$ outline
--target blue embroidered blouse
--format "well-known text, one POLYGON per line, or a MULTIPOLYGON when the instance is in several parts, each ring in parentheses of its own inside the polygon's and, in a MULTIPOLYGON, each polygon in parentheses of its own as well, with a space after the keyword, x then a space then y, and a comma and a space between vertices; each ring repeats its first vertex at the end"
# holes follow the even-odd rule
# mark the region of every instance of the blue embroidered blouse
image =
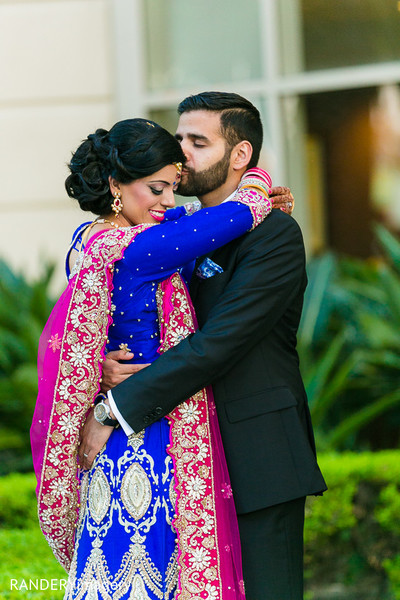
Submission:
MULTIPOLYGON (((157 358, 157 349, 159 345, 159 330, 156 299, 157 284, 179 269, 186 282, 191 278, 195 259, 225 244, 249 230, 253 224, 252 211, 244 204, 232 200, 218 206, 200 210, 192 215, 188 215, 184 206, 168 210, 162 223, 149 228, 137 236, 126 250, 123 259, 115 263, 113 282, 114 288, 112 298, 113 322, 110 327, 106 351, 117 350, 121 344, 125 344, 134 354, 133 363, 149 363, 157 358)), ((67 255, 66 264, 67 276, 71 275, 68 262, 70 252, 82 238, 82 233, 89 223, 84 223, 75 231, 70 249, 67 255)))

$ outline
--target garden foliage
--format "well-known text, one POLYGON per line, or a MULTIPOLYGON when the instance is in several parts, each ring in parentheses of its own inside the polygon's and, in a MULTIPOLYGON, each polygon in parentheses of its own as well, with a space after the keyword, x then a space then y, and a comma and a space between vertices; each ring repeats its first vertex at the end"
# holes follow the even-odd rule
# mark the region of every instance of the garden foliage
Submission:
POLYGON ((34 283, 30 283, 22 276, 16 274, 0 259, 0 475, 15 470, 31 470, 32 466, 29 437, 29 432, 37 391, 37 351, 39 337, 53 304, 49 294, 49 285, 54 269, 49 266, 45 267, 43 274, 34 283))
POLYGON ((364 260, 342 257, 326 254, 311 261, 308 267, 309 281, 298 339, 298 345, 301 368, 308 396, 319 448, 327 450, 356 449, 377 449, 398 447, 400 439, 400 242, 386 230, 379 226, 376 230, 377 239, 384 253, 383 257, 364 260))

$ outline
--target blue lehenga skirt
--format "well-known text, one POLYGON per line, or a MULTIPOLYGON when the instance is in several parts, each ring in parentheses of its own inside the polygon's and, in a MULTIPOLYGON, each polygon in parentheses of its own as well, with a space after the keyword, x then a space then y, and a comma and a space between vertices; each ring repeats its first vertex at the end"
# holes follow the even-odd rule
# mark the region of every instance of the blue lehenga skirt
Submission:
POLYGON ((176 536, 171 524, 174 512, 175 496, 172 459, 167 453, 166 448, 169 441, 169 424, 164 417, 139 433, 127 437, 121 428, 115 429, 105 447, 97 457, 90 471, 84 472, 81 477, 81 503, 76 535, 74 555, 70 570, 65 600, 126 600, 172 600, 176 597, 178 576, 176 536))

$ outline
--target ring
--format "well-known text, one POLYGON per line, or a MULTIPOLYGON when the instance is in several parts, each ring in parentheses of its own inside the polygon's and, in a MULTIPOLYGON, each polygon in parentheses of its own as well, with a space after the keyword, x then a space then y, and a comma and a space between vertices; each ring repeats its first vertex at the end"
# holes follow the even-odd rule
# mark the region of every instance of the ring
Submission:
POLYGON ((84 453, 83 456, 86 458, 88 458, 88 454, 84 453))

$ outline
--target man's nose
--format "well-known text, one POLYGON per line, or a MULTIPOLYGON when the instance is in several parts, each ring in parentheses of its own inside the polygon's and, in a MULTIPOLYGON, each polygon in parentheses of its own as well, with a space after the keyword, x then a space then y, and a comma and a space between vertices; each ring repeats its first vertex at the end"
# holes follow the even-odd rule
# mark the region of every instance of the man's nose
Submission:
POLYGON ((191 159, 190 158, 189 141, 184 139, 180 141, 180 143, 181 147, 186 159, 186 163, 187 162, 191 159))

